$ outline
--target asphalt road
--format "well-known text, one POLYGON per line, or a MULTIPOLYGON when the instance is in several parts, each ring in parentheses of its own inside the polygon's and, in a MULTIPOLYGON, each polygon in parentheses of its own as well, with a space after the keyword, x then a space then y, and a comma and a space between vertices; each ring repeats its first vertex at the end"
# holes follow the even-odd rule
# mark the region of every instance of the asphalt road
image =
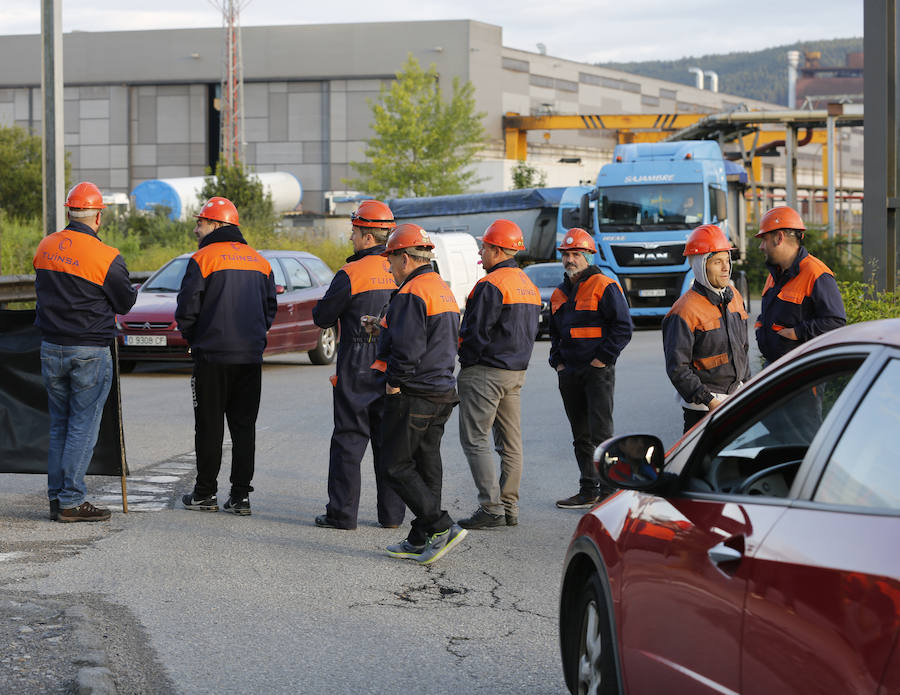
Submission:
MULTIPOLYGON (((132 657, 161 665, 168 679, 157 682, 159 692, 198 693, 565 693, 558 655, 557 608, 561 564, 580 511, 555 509, 554 500, 576 493, 578 477, 569 431, 548 359, 548 341, 536 345, 523 396, 523 424, 526 458, 519 527, 472 531, 459 547, 429 568, 387 557, 382 548, 407 532, 377 527, 370 454, 363 462, 364 488, 357 531, 316 529, 312 518, 324 511, 331 418, 330 367, 312 366, 304 354, 268 359, 265 364, 251 517, 192 512, 175 503, 179 494, 190 490, 193 436, 189 370, 155 365, 122 377, 124 420, 134 508, 128 515, 115 514, 110 524, 53 524, 45 520, 42 476, 7 476, 0 501, 14 501, 25 520, 13 529, 22 554, 13 562, 0 562, 0 584, 53 597, 82 591, 134 620, 128 639, 142 638, 142 652, 132 657), (165 500, 155 511, 138 511, 140 499, 157 486, 165 500)), ((638 330, 617 366, 615 422, 617 433, 653 432, 669 447, 680 436, 681 413, 664 373, 659 330, 638 330)), ((475 491, 460 445, 455 413, 443 437, 444 505, 455 518, 468 515, 476 506, 475 491)), ((227 493, 227 456, 220 480, 221 502, 227 493)), ((110 486, 108 479, 90 478, 91 490, 110 486)))

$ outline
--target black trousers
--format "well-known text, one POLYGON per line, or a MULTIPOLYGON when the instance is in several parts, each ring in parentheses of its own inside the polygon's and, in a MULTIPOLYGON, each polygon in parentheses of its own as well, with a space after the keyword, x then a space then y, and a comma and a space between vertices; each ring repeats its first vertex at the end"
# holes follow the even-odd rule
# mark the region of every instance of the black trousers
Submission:
POLYGON ((405 505, 386 479, 384 471, 384 458, 381 445, 381 425, 385 395, 384 377, 370 366, 375 361, 377 343, 354 344, 343 349, 338 358, 337 379, 333 392, 334 426, 330 447, 326 516, 338 526, 349 529, 356 528, 361 491, 361 461, 371 439, 377 496, 377 521, 386 526, 400 525, 404 521, 405 505))
POLYGON ((440 446, 445 424, 452 411, 453 404, 435 403, 423 398, 402 394, 386 395, 382 427, 382 445, 387 479, 405 504, 414 514, 408 539, 414 545, 422 545, 430 535, 447 530, 453 522, 448 513, 441 509, 442 469, 440 446))
POLYGON ((245 497, 253 490, 251 483, 254 471, 255 453, 255 427, 260 403, 261 383, 261 364, 226 364, 197 361, 193 365, 192 386, 195 422, 195 442, 197 473, 194 494, 198 499, 217 493, 217 480, 221 465, 224 426, 223 417, 227 422, 232 441, 231 496, 237 499, 245 497))
POLYGON ((609 365, 602 368, 589 366, 578 368, 568 367, 558 373, 559 387, 565 410, 572 430, 574 451, 580 474, 580 491, 596 494, 601 487, 600 476, 593 462, 594 449, 602 442, 613 435, 613 399, 615 379, 615 366, 609 365))
POLYGON ((709 411, 696 410, 687 408, 682 408, 683 412, 684 427, 683 432, 686 433, 709 413, 709 411))

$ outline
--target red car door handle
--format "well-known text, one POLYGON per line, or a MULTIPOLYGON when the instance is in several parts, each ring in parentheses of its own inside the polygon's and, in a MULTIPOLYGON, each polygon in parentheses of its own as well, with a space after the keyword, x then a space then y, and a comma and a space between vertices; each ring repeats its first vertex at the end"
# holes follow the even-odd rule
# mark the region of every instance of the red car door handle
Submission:
POLYGON ((708 550, 708 555, 713 564, 718 565, 724 563, 741 561, 743 555, 742 551, 726 545, 727 541, 715 545, 708 550))

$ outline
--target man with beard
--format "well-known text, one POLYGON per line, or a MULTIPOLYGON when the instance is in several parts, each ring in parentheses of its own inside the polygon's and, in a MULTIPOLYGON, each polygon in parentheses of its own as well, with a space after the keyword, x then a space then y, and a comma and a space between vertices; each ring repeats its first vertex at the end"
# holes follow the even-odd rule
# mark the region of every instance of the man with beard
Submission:
POLYGON ((559 508, 591 508, 610 492, 601 485, 599 473, 593 463, 593 453, 596 446, 613 435, 613 402, 616 360, 631 338, 633 328, 628 307, 619 285, 601 273, 593 261, 596 246, 592 237, 582 228, 571 228, 559 247, 566 277, 551 296, 550 349, 549 364, 558 372, 559 388, 572 431, 575 456, 580 472, 580 488, 577 494, 555 502, 559 508))

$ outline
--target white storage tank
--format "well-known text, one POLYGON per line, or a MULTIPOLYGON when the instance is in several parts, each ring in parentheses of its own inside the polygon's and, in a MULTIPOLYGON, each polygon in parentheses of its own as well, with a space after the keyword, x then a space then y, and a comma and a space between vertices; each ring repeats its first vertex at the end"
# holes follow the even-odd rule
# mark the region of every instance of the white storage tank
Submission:
MULTIPOLYGON (((179 178, 157 179, 145 181, 135 187, 131 193, 135 208, 139 210, 151 210, 158 206, 163 206, 170 209, 169 217, 174 220, 186 220, 200 208, 202 202, 198 198, 207 177, 183 177, 179 178)), ((249 175, 261 181, 266 192, 271 195, 275 212, 281 213, 298 209, 302 199, 302 187, 298 178, 289 172, 263 172, 249 175)))

